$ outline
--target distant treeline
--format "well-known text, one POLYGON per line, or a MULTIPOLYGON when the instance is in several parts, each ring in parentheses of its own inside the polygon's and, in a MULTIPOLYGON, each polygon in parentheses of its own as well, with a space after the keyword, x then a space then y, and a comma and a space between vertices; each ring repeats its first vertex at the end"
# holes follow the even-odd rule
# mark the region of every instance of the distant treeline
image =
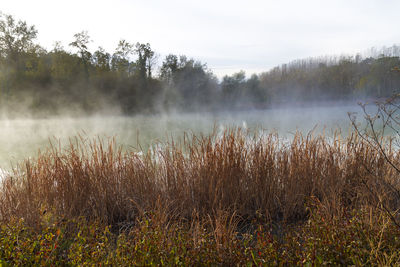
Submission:
POLYGON ((125 40, 121 40, 112 54, 100 47, 94 52, 89 51, 90 38, 87 32, 77 33, 69 45, 74 52, 66 51, 58 42, 50 52, 46 50, 36 43, 37 30, 25 22, 15 20, 12 16, 0 14, 0 105, 3 111, 17 111, 22 109, 33 112, 40 111, 60 112, 64 110, 75 110, 91 112, 112 108, 119 109, 125 114, 158 112, 176 110, 196 111, 201 110, 264 108, 274 103, 286 103, 294 101, 337 100, 365 97, 371 98, 391 96, 400 86, 400 76, 395 67, 400 66, 400 46, 395 46, 373 51, 367 56, 349 56, 314 58, 294 61, 258 75, 254 74, 248 79, 243 71, 224 78, 220 82, 205 64, 184 56, 168 55, 158 66, 156 54, 148 43, 130 43, 125 40))

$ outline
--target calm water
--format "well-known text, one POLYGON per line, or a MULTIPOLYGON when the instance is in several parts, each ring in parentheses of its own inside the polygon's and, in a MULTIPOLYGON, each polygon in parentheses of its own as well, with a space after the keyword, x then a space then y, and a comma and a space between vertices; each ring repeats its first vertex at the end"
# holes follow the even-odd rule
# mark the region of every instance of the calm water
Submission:
POLYGON ((209 134, 214 128, 218 131, 231 127, 242 127, 259 130, 276 131, 282 136, 290 138, 296 130, 307 133, 315 127, 316 132, 325 132, 328 136, 336 129, 340 128, 343 134, 348 133, 351 127, 347 112, 362 112, 358 105, 342 105, 340 106, 284 109, 284 108, 259 111, 253 111, 222 113, 181 114, 138 116, 128 117, 120 116, 98 117, 72 118, 26 119, 0 120, 0 168, 7 169, 24 159, 35 156, 39 149, 45 149, 49 144, 50 140, 60 140, 62 144, 66 144, 70 138, 79 134, 90 139, 97 137, 103 138, 116 137, 117 143, 128 149, 137 149, 141 146, 144 150, 150 145, 160 141, 164 141, 171 137, 178 139, 183 136, 183 132, 209 134))

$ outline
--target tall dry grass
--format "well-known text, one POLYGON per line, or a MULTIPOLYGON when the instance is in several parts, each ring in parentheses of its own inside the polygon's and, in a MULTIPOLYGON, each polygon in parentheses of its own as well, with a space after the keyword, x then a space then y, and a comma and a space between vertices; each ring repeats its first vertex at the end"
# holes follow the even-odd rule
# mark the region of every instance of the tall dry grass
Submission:
MULTIPOLYGON (((0 219, 21 218, 33 225, 41 219, 44 213, 50 213, 58 218, 73 218, 82 216, 88 219, 100 220, 106 224, 128 226, 149 213, 156 213, 160 222, 183 221, 209 221, 216 228, 226 224, 243 227, 255 220, 261 222, 296 222, 307 218, 306 203, 313 198, 322 203, 326 214, 334 216, 355 208, 368 205, 375 208, 381 205, 393 210, 397 208, 400 197, 395 193, 399 188, 399 176, 376 150, 353 134, 344 140, 337 136, 328 139, 322 136, 302 135, 298 132, 290 142, 281 139, 275 134, 258 136, 239 129, 225 131, 223 135, 193 136, 179 143, 169 142, 155 152, 143 155, 133 152, 123 152, 112 139, 107 142, 97 141, 87 142, 77 137, 66 150, 54 145, 34 160, 30 160, 16 168, 12 175, 4 180, 0 192, 0 219)), ((389 145, 385 148, 393 163, 399 163, 399 155, 389 145)))

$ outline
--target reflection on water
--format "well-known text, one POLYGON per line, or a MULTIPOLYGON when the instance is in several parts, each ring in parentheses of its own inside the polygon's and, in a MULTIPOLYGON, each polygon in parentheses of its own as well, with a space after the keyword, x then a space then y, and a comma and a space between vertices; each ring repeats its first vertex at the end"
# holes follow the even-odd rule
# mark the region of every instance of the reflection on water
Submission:
POLYGON ((64 145, 69 138, 79 134, 87 138, 93 138, 99 136, 103 138, 115 137, 118 143, 125 148, 146 149, 151 144, 171 138, 178 139, 183 136, 183 132, 208 134, 215 130, 220 131, 232 127, 244 127, 250 129, 264 129, 268 131, 277 131, 281 136, 290 138, 296 130, 307 133, 315 127, 316 132, 324 132, 328 135, 332 134, 334 130, 340 128, 343 134, 347 134, 351 128, 347 112, 359 112, 360 108, 356 104, 343 106, 283 109, 275 109, 259 111, 224 112, 215 114, 209 113, 160 115, 141 115, 130 117, 119 116, 109 117, 69 118, 31 119, 0 120, 0 167, 7 169, 20 160, 37 155, 38 150, 48 146, 50 140, 54 138, 59 139, 64 145))

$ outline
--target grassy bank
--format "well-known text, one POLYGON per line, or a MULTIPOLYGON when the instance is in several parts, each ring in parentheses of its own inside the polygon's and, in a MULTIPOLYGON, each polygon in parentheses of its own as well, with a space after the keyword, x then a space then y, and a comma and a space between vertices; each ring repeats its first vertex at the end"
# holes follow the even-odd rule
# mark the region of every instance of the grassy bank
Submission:
POLYGON ((193 136, 180 143, 168 143, 145 155, 132 152, 123 152, 112 142, 86 142, 80 139, 74 140, 67 150, 54 147, 16 169, 12 175, 3 181, 0 193, 0 212, 1 220, 0 258, 5 262, 21 264, 115 264, 219 265, 241 265, 374 264, 399 264, 400 231, 397 212, 399 205, 399 174, 390 163, 400 166, 400 160, 388 141, 384 144, 385 155, 354 134, 343 140, 338 136, 331 138, 295 135, 292 141, 286 141, 273 134, 258 136, 239 130, 231 130, 220 136, 193 136))

